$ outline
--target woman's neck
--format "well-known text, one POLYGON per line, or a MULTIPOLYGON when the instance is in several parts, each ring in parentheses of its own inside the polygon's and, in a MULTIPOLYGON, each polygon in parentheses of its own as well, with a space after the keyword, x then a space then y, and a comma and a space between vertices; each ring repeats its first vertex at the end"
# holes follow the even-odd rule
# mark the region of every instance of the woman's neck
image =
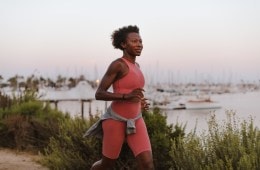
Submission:
POLYGON ((129 56, 123 55, 123 58, 134 64, 135 64, 136 57, 129 56))

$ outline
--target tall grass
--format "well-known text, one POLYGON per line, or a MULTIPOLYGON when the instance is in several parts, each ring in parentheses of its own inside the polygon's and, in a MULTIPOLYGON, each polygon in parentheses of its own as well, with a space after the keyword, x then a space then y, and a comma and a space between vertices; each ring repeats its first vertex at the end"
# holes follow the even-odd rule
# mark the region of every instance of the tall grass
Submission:
POLYGON ((176 169, 228 169, 235 170, 246 169, 255 170, 260 169, 260 162, 259 158, 260 152, 260 133, 259 129, 254 126, 254 123, 252 117, 249 121, 243 120, 242 122, 236 117, 235 113, 231 111, 226 112, 227 117, 226 121, 220 123, 216 119, 215 114, 211 117, 208 123, 209 130, 208 133, 205 133, 200 136, 196 136, 195 134, 189 134, 183 139, 179 141, 178 145, 173 145, 171 152, 173 159, 175 163, 176 169))
POLYGON ((85 121, 80 118, 73 119, 68 119, 60 124, 59 133, 55 136, 52 137, 48 146, 45 150, 46 157, 42 162, 51 169, 87 169, 86 167, 90 168, 92 163, 96 160, 99 155, 101 151, 101 143, 99 140, 91 139, 84 139, 82 136, 84 132, 89 125, 85 121))
POLYGON ((6 147, 13 148, 21 150, 42 151, 44 147, 48 145, 50 137, 56 135, 58 132, 58 122, 65 120, 68 116, 58 111, 50 108, 49 104, 45 104, 37 100, 34 93, 28 92, 18 98, 7 99, 11 101, 12 105, 4 109, 0 107, 0 147, 6 147))
MULTIPOLYGON (((101 139, 93 138, 83 138, 82 136, 87 128, 97 120, 84 120, 78 118, 65 121, 60 124, 60 130, 58 135, 52 138, 49 145, 46 149, 44 163, 44 164, 52 169, 90 169, 93 163, 100 159, 102 156, 102 143, 101 139)), ((172 167, 170 152, 168 152, 171 148, 172 143, 177 136, 179 136, 179 132, 176 133, 173 127, 166 124, 166 117, 160 114, 159 110, 152 112, 148 112, 143 115, 146 122, 147 122, 147 126, 151 139, 153 149, 154 159, 155 165, 157 169, 168 169, 172 167)), ((133 154, 129 148, 125 143, 115 166, 115 169, 136 169, 137 165, 133 154)), ((183 130, 181 130, 180 134, 183 134, 183 130)))
MULTIPOLYGON (((225 169, 232 170, 256 170, 260 169, 260 131, 254 124, 253 118, 246 120, 241 120, 231 111, 226 111, 227 118, 222 122, 218 121, 214 115, 208 120, 208 131, 198 136, 195 131, 185 134, 185 126, 177 124, 172 125, 167 125, 167 117, 163 115, 159 109, 155 109, 142 115, 146 123, 152 146, 154 159, 155 169, 171 170, 169 169, 184 170, 210 170, 214 169, 219 170, 225 169)), ((18 99, 12 99, 12 104, 4 109, 0 107, 0 146, 26 150, 34 150, 41 151, 44 155, 42 163, 51 169, 90 169, 92 163, 100 159, 102 144, 100 139, 92 138, 83 138, 83 134, 99 117, 88 120, 83 120, 80 118, 71 118, 65 114, 53 109, 47 104, 37 101, 33 93, 29 93, 18 99)), ((114 169, 136 169, 137 165, 134 157, 131 151, 126 144, 124 144, 119 158, 114 169)))

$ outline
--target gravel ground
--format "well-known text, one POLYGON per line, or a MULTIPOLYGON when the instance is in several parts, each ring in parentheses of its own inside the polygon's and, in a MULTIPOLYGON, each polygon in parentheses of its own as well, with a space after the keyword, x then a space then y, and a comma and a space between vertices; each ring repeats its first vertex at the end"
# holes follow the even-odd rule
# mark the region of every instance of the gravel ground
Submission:
POLYGON ((31 154, 29 153, 20 152, 12 150, 0 148, 0 170, 48 170, 48 168, 44 167, 38 163, 36 161, 40 159, 40 156, 31 154))

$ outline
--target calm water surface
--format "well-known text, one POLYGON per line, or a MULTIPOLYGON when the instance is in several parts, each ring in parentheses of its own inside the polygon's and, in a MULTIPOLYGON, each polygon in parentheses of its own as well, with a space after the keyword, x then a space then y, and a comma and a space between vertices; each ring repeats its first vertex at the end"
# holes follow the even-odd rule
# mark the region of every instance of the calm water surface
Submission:
MULTIPOLYGON (((186 124, 186 132, 193 131, 196 126, 196 132, 202 132, 208 129, 208 125, 207 122, 212 114, 215 114, 218 121, 223 122, 226 118, 226 111, 234 111, 239 119, 244 120, 248 120, 251 115, 253 119, 256 126, 260 127, 260 91, 257 92, 253 92, 230 94, 212 95, 211 98, 213 101, 217 101, 222 106, 220 109, 214 110, 205 109, 201 110, 173 110, 163 111, 163 113, 167 115, 168 124, 174 124, 177 122, 182 124, 186 124)), ((70 115, 75 116, 81 116, 81 107, 79 102, 60 102, 58 105, 59 110, 70 113, 70 115)), ((84 104, 84 117, 87 118, 89 117, 89 110, 92 113, 98 113, 102 114, 105 110, 106 106, 104 101, 95 101, 91 103, 91 107, 88 102, 84 104)), ((109 103, 106 104, 109 105, 109 103)))
POLYGON ((167 120, 169 124, 178 122, 186 125, 186 131, 188 132, 193 131, 196 126, 196 132, 202 132, 208 129, 208 125, 207 122, 212 114, 215 114, 217 119, 220 123, 226 120, 226 111, 234 111, 236 116, 240 120, 249 120, 251 115, 254 121, 254 123, 259 129, 260 125, 260 92, 248 92, 246 93, 227 94, 215 95, 211 96, 212 101, 218 101, 222 108, 215 110, 211 110, 207 109, 203 110, 176 110, 164 111, 167 116, 167 120))

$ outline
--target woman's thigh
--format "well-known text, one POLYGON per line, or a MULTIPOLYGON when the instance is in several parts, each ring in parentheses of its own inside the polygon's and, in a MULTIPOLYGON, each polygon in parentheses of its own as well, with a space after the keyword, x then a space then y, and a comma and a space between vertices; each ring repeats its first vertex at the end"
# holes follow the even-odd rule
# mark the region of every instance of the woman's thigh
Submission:
POLYGON ((118 121, 111 119, 107 119, 102 122, 103 132, 103 144, 102 151, 103 155, 111 159, 117 159, 120 153, 122 146, 123 143, 125 139, 125 129, 126 127, 125 122, 118 121))
POLYGON ((145 151, 151 151, 151 146, 150 141, 147 130, 145 123, 142 117, 136 121, 136 133, 127 136, 127 142, 129 146, 133 152, 135 156, 135 157, 139 154, 145 151))

